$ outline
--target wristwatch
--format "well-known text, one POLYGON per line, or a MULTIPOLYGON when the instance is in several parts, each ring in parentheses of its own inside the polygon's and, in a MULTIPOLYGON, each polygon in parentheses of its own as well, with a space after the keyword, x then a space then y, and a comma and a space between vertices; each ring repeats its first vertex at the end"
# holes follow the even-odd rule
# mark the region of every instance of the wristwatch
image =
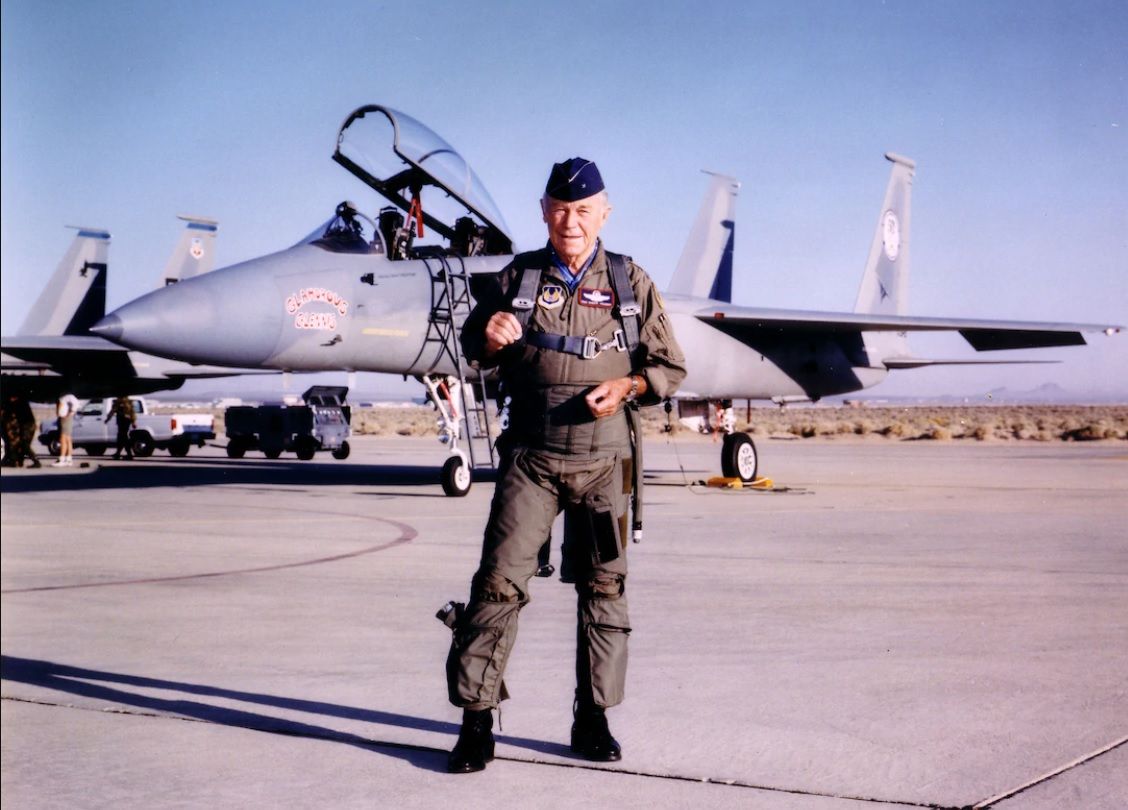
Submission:
POLYGON ((630 378, 631 383, 630 388, 624 399, 625 402, 632 402, 636 400, 638 396, 640 383, 638 375, 631 375, 630 378))

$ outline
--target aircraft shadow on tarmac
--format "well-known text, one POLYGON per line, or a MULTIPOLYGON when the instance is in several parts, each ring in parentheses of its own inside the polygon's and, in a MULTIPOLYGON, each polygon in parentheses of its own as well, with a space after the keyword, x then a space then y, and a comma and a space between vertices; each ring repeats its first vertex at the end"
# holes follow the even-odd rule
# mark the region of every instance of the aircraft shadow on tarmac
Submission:
MULTIPOLYGON (((371 465, 331 463, 319 463, 315 461, 268 461, 184 458, 180 459, 144 459, 120 464, 100 464, 89 472, 60 472, 47 469, 36 474, 6 475, 0 479, 0 493, 18 493, 120 489, 221 485, 350 486, 378 486, 383 485, 434 486, 433 497, 446 498, 439 486, 439 468, 434 465, 371 465)), ((496 480, 495 470, 475 470, 474 482, 487 483, 496 480)), ((419 492, 420 497, 433 494, 419 492)))
MULTIPOLYGON (((253 705, 388 726, 449 734, 453 740, 460 730, 457 723, 323 702, 231 690, 210 686, 80 668, 52 662, 4 655, 0 659, 0 676, 5 680, 54 690, 77 696, 134 708, 142 711, 192 719, 237 728, 352 745, 402 759, 422 769, 446 772, 446 752, 423 746, 383 741, 318 725, 190 699, 166 699, 131 691, 127 687, 173 691, 196 697, 238 701, 253 705)), ((573 756, 566 745, 545 741, 495 734, 498 742, 532 750, 542 754, 573 756)))

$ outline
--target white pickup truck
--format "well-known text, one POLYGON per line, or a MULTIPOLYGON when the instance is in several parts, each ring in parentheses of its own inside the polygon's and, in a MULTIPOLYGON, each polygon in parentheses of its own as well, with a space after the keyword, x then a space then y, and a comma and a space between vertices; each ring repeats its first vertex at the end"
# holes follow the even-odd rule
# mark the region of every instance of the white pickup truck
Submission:
MULTIPOLYGON (((130 433, 130 441, 133 454, 139 457, 151 456, 156 449, 167 449, 172 456, 185 456, 192 445, 202 447, 206 441, 215 438, 214 417, 209 414, 156 414, 145 398, 131 397, 137 421, 130 433)), ((106 419, 115 400, 109 399, 89 401, 74 415, 73 440, 75 448, 82 448, 87 454, 97 456, 116 445, 117 428, 115 418, 106 419)), ((45 423, 38 440, 55 456, 59 451, 59 432, 57 419, 45 423)))

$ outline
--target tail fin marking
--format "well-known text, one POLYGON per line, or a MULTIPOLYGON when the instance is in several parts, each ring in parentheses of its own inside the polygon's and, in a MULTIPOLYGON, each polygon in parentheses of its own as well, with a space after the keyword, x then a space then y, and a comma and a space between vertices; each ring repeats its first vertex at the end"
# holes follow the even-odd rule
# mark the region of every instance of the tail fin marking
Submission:
POLYGON ((167 286, 189 278, 209 272, 214 268, 215 260, 214 245, 218 224, 216 220, 185 215, 178 215, 179 219, 186 221, 187 225, 162 274, 160 286, 167 286))

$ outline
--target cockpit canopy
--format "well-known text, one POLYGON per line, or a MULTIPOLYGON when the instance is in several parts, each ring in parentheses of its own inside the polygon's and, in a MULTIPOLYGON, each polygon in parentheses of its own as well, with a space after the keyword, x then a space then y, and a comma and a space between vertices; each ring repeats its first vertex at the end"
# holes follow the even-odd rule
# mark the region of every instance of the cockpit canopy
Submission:
MULTIPOLYGON (((470 166, 450 145, 422 123, 405 114, 387 107, 368 105, 352 112, 340 129, 334 159, 369 186, 391 201, 409 220, 408 225, 429 227, 451 242, 453 251, 464 252, 466 239, 477 240, 479 252, 492 255, 513 253, 513 242, 508 227, 496 205, 470 166)), ((396 246, 387 244, 385 248, 394 255, 396 246)))

